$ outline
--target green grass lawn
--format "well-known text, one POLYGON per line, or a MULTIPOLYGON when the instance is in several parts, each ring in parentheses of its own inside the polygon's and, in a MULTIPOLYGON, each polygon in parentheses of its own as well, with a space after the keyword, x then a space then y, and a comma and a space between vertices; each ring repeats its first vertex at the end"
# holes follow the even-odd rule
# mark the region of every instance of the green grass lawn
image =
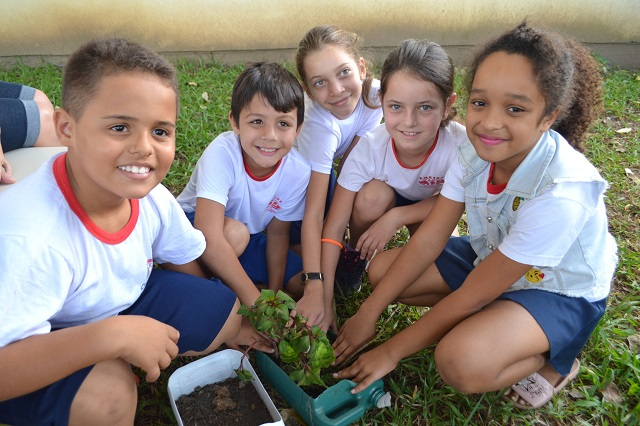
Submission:
MULTIPOLYGON (((611 231, 618 241, 620 261, 605 316, 589 341, 581 356, 582 368, 579 376, 548 406, 534 411, 522 411, 503 401, 500 392, 475 395, 464 395, 445 385, 435 370, 432 347, 405 359, 385 380, 385 388, 393 394, 392 407, 382 410, 370 410, 360 422, 364 425, 410 424, 493 425, 516 424, 597 425, 640 424, 640 359, 638 355, 640 304, 640 73, 633 71, 616 70, 604 65, 602 70, 605 81, 605 114, 592 126, 585 152, 611 185, 606 197, 611 231)), ((179 72, 182 106, 178 128, 176 159, 164 183, 176 195, 182 190, 202 151, 217 134, 230 129, 228 118, 231 87, 242 66, 231 67, 180 62, 176 65, 179 72)), ((166 390, 167 380, 172 371, 190 360, 183 358, 175 361, 155 384, 146 384, 141 373, 139 410, 136 425, 175 425, 166 390)), ((0 79, 38 87, 50 96, 54 105, 60 105, 61 69, 46 64, 34 69, 20 65, 0 72, 0 79)), ((424 310, 401 305, 391 305, 379 320, 379 339, 384 340, 416 320, 424 310)), ((350 300, 337 300, 339 319, 344 320, 354 313, 369 291, 366 283, 363 292, 350 300)), ((408 237, 401 230, 392 244, 402 244, 408 237)), ((464 110, 464 105, 458 105, 459 110, 464 110)))

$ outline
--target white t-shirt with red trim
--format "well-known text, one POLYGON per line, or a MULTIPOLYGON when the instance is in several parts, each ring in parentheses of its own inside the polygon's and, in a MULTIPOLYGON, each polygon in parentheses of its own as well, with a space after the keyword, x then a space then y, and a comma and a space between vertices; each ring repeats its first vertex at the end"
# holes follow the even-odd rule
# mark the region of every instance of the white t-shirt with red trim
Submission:
POLYGON ((385 125, 381 124, 372 131, 362 137, 345 162, 338 178, 338 184, 349 191, 358 192, 363 186, 374 178, 386 183, 402 196, 410 200, 417 201, 433 196, 441 190, 447 170, 457 157, 458 147, 468 139, 464 126, 456 122, 451 121, 446 127, 440 128, 434 144, 422 163, 418 167, 411 168, 404 166, 397 158, 393 142, 386 130, 385 125))
MULTIPOLYGON (((357 136, 361 137, 373 129, 382 121, 382 108, 372 109, 366 106, 361 96, 353 113, 345 119, 341 120, 337 118, 305 94, 305 120, 300 132, 295 141, 295 146, 310 163, 313 171, 325 174, 330 174, 333 167, 333 161, 343 155, 353 140, 357 136)), ((379 80, 373 80, 368 98, 372 105, 380 105, 379 94, 380 84, 379 80)))
POLYGON ((143 199, 130 201, 132 212, 128 223, 119 232, 109 233, 97 227, 84 212, 72 191, 66 171, 65 153, 49 160, 35 172, 2 193, 0 200, 3 212, 0 223, 0 347, 35 334, 47 333, 53 328, 60 328, 90 323, 116 314, 132 305, 142 293, 155 262, 183 264, 198 258, 205 250, 205 240, 201 232, 193 228, 170 192, 160 184, 143 199))
POLYGON ((310 165, 294 148, 282 158, 276 170, 268 176, 260 178, 252 176, 245 164, 239 139, 234 132, 229 131, 221 134, 210 143, 201 156, 187 185, 177 199, 186 213, 195 212, 197 198, 209 199, 225 206, 225 216, 235 219, 245 224, 251 234, 262 232, 274 217, 282 221, 295 221, 303 219, 306 193, 311 171, 310 165))

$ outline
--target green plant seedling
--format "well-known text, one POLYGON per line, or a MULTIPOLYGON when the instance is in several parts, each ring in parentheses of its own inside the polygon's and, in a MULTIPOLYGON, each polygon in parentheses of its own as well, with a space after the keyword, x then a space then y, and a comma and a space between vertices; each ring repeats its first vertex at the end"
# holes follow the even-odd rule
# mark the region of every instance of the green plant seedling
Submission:
MULTIPOLYGON (((275 358, 280 360, 290 379, 300 386, 317 385, 327 387, 319 375, 322 369, 330 366, 335 359, 333 349, 325 333, 317 326, 307 326, 307 319, 298 314, 291 316, 295 308, 295 301, 284 292, 280 291, 276 294, 273 290, 261 290, 261 294, 256 300, 255 304, 249 307, 243 304, 237 313, 249 320, 252 326, 275 344, 275 358)), ((236 371, 240 380, 251 380, 251 374, 245 371, 241 365, 236 371)))

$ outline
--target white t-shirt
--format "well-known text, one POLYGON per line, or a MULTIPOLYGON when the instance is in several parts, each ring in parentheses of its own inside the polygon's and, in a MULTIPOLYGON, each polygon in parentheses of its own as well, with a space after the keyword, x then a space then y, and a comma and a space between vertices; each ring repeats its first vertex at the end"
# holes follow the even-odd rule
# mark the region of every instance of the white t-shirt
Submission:
MULTIPOLYGON (((554 267, 559 265, 576 239, 586 223, 594 214, 595 209, 605 209, 604 203, 599 199, 603 196, 596 186, 581 182, 562 181, 556 183, 539 195, 529 200, 518 208, 517 222, 512 226, 498 247, 505 256, 519 263, 539 266, 554 267)), ((458 202, 465 202, 464 189, 461 184, 461 180, 467 174, 464 165, 458 160, 453 163, 447 175, 441 193, 445 197, 458 202)), ((581 295, 591 301, 601 300, 608 295, 609 289, 608 283, 600 283, 581 295)), ((484 172, 474 178, 483 182, 488 182, 490 168, 488 166, 484 172)), ((487 194, 487 202, 500 194, 487 194)), ((481 217, 491 216, 480 212, 481 217)))
POLYGON ((0 347, 35 334, 48 333, 52 328, 59 328, 85 324, 115 315, 133 304, 143 291, 153 267, 153 262, 183 264, 198 258, 205 250, 205 240, 201 232, 193 228, 170 192, 160 184, 141 200, 131 200, 132 214, 126 226, 118 233, 107 233, 96 226, 84 213, 73 193, 66 172, 64 154, 46 162, 40 169, 0 195, 0 206, 3 212, 0 222, 0 330, 0 347))
MULTIPOLYGON (((312 170, 323 174, 330 174, 333 167, 333 161, 343 155, 353 140, 357 136, 361 137, 379 124, 382 118, 382 108, 371 109, 367 107, 361 97, 353 113, 345 119, 341 120, 337 118, 328 111, 310 99, 305 95, 305 118, 304 123, 294 145, 311 164, 312 170)), ((379 80, 373 80, 368 98, 371 104, 380 105, 379 94, 380 84, 379 80)))
POLYGON ((432 196, 438 193, 442 187, 446 173, 451 164, 457 161, 457 155, 458 147, 468 139, 464 126, 452 121, 445 127, 439 129, 436 141, 422 164, 414 168, 407 168, 398 161, 392 141, 383 124, 378 125, 375 129, 362 137, 345 162, 338 178, 338 184, 349 191, 358 192, 362 186, 373 179, 379 180, 386 183, 402 196, 410 200, 418 201, 432 196))
POLYGON ((309 163, 294 148, 283 157, 278 167, 271 175, 259 179, 254 177, 246 170, 239 139, 232 131, 221 134, 207 147, 198 161, 189 182, 177 199, 185 212, 194 212, 197 198, 209 199, 225 206, 225 216, 235 219, 245 224, 251 234, 262 232, 274 216, 281 221, 300 221, 304 215, 305 197, 311 171, 309 163))

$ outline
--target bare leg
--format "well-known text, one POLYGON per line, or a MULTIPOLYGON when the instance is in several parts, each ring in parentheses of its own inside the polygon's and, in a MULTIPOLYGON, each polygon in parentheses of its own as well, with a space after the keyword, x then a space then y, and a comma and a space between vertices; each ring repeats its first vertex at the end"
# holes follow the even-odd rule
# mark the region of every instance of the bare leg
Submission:
POLYGON ((379 180, 374 179, 364 185, 357 194, 354 203, 352 214, 349 225, 351 239, 350 243, 353 248, 362 234, 378 219, 395 205, 395 193, 393 189, 385 183, 379 180))
POLYGON ((71 405, 69 425, 133 425, 137 404, 137 389, 133 373, 129 364, 120 359, 114 359, 96 364, 79 389, 71 405))
POLYGON ((243 253, 249 243, 250 237, 249 231, 245 225, 239 221, 228 217, 224 217, 223 233, 225 238, 231 246, 238 257, 243 253))
MULTIPOLYGON (((493 391, 510 386, 534 372, 542 369, 546 362, 549 345, 546 335, 535 320, 526 309, 517 303, 506 300, 497 300, 457 325, 439 343, 435 352, 436 365, 440 374, 445 382, 464 393, 473 393, 493 391)), ((560 376, 556 371, 555 376, 546 377, 552 383, 556 383, 560 376)))
POLYGON ((34 145, 35 147, 57 146, 61 146, 61 144, 57 137, 54 126, 53 117, 54 109, 52 104, 48 97, 40 90, 36 89, 36 92, 34 96, 34 100, 37 104, 40 115, 40 133, 37 140, 34 145))

